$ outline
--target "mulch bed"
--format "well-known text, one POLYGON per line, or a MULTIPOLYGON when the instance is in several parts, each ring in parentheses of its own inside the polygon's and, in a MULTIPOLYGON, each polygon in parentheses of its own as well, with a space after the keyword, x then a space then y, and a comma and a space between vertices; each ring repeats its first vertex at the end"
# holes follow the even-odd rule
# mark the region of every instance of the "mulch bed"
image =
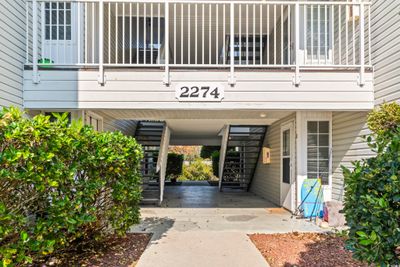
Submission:
POLYGON ((262 254, 267 261, 272 267, 279 266, 325 266, 329 267, 362 266, 369 266, 358 261, 352 258, 352 252, 345 249, 345 239, 332 234, 316 233, 298 233, 283 234, 254 234, 249 236, 252 241, 262 254))
POLYGON ((90 248, 86 248, 81 251, 71 251, 50 259, 47 263, 38 265, 41 266, 83 266, 92 267, 103 266, 112 267, 135 266, 140 257, 146 248, 151 238, 151 234, 130 233, 123 237, 114 236, 107 239, 102 242, 90 246, 90 248))

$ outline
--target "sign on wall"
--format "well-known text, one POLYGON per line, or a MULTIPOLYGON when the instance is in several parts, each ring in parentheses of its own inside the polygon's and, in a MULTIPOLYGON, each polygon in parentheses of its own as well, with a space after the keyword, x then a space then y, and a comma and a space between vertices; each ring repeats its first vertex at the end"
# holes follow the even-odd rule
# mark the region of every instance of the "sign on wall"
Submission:
POLYGON ((179 83, 175 88, 176 99, 181 102, 221 102, 224 97, 224 85, 217 83, 179 83))

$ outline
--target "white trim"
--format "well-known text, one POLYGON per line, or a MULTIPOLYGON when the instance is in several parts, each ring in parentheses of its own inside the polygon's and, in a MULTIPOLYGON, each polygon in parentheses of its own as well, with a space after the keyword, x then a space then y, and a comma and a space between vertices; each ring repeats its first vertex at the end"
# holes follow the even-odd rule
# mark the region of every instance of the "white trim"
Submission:
POLYGON ((302 184, 307 177, 307 121, 329 121, 329 143, 329 185, 323 185, 324 193, 324 201, 330 201, 332 198, 332 112, 324 112, 298 111, 296 117, 297 115, 297 139, 298 137, 297 144, 297 205, 299 205, 301 200, 301 188, 302 184))
POLYGON ((290 208, 284 207, 289 209, 290 211, 294 212, 296 207, 296 124, 294 119, 286 121, 281 124, 280 133, 280 176, 279 174, 280 180, 280 205, 283 206, 284 202, 282 191, 283 177, 283 166, 282 161, 283 157, 283 132, 290 129, 290 150, 291 168, 290 173, 291 171, 290 185, 291 203, 290 208))

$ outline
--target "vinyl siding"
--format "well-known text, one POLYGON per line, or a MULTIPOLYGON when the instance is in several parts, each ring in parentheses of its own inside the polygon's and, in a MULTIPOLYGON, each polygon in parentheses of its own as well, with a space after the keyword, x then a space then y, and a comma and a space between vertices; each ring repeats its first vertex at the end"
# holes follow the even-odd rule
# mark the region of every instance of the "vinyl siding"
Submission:
POLYGON ((377 105, 384 102, 399 101, 400 97, 400 32, 399 28, 400 18, 399 14, 398 1, 380 0, 373 1, 372 10, 372 59, 375 71, 375 102, 377 105))
POLYGON ((25 2, 21 0, 16 1, 12 0, 2 0, 0 3, 0 106, 15 106, 22 107, 23 103, 22 99, 23 77, 23 66, 25 59, 25 6, 25 2))
POLYGON ((372 156, 374 154, 367 145, 363 137, 369 134, 369 131, 366 124, 366 120, 367 112, 333 112, 332 121, 332 157, 333 155, 332 164, 333 164, 332 169, 333 174, 332 177, 332 198, 339 201, 343 201, 344 185, 343 176, 341 166, 351 167, 352 166, 351 162, 372 156))
POLYGON ((280 159, 281 151, 281 143, 280 138, 281 124, 282 124, 292 119, 295 119, 295 113, 292 114, 272 124, 268 129, 264 142, 264 146, 267 146, 271 148, 271 164, 266 165, 262 163, 262 157, 260 157, 256 170, 252 184, 251 189, 252 192, 272 202, 273 204, 280 205, 280 175, 281 163, 280 159))

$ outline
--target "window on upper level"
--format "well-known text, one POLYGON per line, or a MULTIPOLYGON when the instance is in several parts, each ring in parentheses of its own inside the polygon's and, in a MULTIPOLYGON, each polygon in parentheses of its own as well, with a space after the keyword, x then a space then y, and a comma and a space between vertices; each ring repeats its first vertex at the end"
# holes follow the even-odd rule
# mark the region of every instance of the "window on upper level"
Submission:
POLYGON ((71 40, 71 33, 72 29, 71 22, 71 3, 59 2, 46 2, 44 10, 45 14, 45 18, 44 20, 45 26, 44 31, 45 29, 45 40, 71 40))

